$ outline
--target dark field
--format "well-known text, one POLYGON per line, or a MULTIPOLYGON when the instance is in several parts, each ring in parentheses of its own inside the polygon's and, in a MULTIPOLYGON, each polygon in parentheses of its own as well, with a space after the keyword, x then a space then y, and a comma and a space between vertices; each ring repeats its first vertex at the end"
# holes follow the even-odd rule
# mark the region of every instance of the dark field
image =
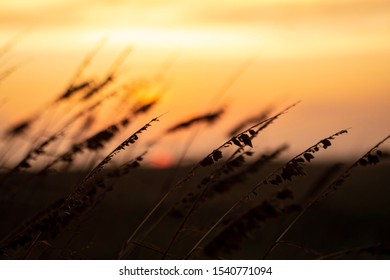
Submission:
MULTIPOLYGON (((299 177, 288 187, 293 193, 278 204, 281 210, 292 204, 297 207, 274 216, 271 209, 262 221, 244 223, 227 235, 217 235, 249 208, 264 201, 272 201, 273 194, 282 187, 269 184, 257 192, 257 196, 243 203, 209 234, 189 258, 200 259, 218 258, 227 259, 315 259, 319 258, 344 259, 389 259, 390 225, 390 187, 389 164, 385 161, 375 166, 358 166, 335 193, 310 207, 283 237, 271 252, 266 253, 284 230, 324 185, 329 185, 349 165, 313 164, 306 166, 307 176, 299 177), (228 240, 226 244, 213 251, 209 245, 218 238, 228 240)), ((53 235, 45 233, 45 229, 32 232, 32 239, 12 248, 4 247, 2 259, 116 259, 124 243, 172 184, 177 181, 188 172, 189 168, 159 170, 139 168, 122 177, 111 182, 112 189, 93 199, 99 203, 91 204, 68 224, 59 226, 53 235)), ((231 190, 209 197, 195 209, 182 227, 180 233, 171 244, 172 239, 186 215, 180 218, 165 214, 186 192, 196 190, 196 186, 209 171, 209 167, 204 168, 182 188, 170 195, 138 233, 125 257, 131 259, 181 259, 234 202, 271 172, 284 164, 273 163, 255 173, 251 173, 245 180, 233 186, 231 190), (147 235, 148 228, 152 229, 147 235)), ((60 198, 68 196, 86 174, 80 173, 61 173, 46 175, 20 173, 2 180, 0 219, 1 223, 0 232, 1 240, 13 232, 21 232, 23 225, 41 211, 47 212, 48 206, 60 198)), ((179 205, 184 213, 190 209, 179 205)))

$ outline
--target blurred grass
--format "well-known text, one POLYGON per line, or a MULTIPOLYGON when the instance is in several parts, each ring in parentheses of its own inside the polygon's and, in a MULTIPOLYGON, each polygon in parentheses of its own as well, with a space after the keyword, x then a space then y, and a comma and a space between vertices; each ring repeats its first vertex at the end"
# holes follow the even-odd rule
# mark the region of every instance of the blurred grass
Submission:
MULTIPOLYGON (((296 245, 325 254, 350 248, 390 241, 390 214, 389 163, 385 162, 374 167, 362 168, 347 180, 340 190, 307 212, 292 229, 285 238, 296 245)), ((32 253, 31 258, 58 259, 115 259, 123 243, 165 192, 163 182, 171 178, 172 169, 155 169, 139 168, 130 175, 119 179, 114 188, 101 203, 89 214, 83 216, 80 221, 72 224, 50 246, 36 254, 32 253)), ((26 183, 13 186, 7 197, 2 194, 0 208, 0 237, 2 238, 19 225, 33 216, 57 199, 69 193, 74 185, 86 175, 82 173, 64 173, 46 175, 42 177, 31 174, 18 174, 17 181, 26 183)), ((260 259, 265 251, 294 215, 290 215, 270 221, 263 229, 255 231, 249 240, 245 241, 241 249, 233 254, 224 256, 225 258, 242 259, 260 259)), ((327 168, 328 164, 313 164, 308 166, 309 176, 298 180, 292 187, 297 196, 301 196, 327 168)), ((282 244, 273 251, 269 258, 274 259, 309 259, 319 257, 300 248, 282 244)), ((208 206, 205 210, 215 213, 226 207, 245 187, 249 188, 261 178, 261 174, 256 174, 243 186, 238 186, 227 195, 208 206)), ((168 241, 172 230, 173 221, 168 221, 159 228, 158 234, 150 237, 154 243, 163 242, 166 232, 168 241)), ((140 249, 130 258, 157 259, 162 256, 149 249, 140 249)), ((388 256, 362 254, 345 256, 349 258, 388 258, 388 256)), ((266 174, 280 164, 279 163, 269 165, 262 173, 266 174)), ((186 173, 189 168, 177 169, 177 178, 186 173)), ((210 217, 204 215, 203 220, 194 221, 201 227, 210 217)), ((206 258, 202 254, 198 258, 206 258)))

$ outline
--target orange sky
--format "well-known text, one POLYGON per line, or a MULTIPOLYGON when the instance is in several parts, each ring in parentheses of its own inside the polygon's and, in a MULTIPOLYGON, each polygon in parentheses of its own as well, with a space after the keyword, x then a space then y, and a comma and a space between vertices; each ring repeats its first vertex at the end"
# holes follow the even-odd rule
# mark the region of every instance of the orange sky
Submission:
MULTIPOLYGON (((245 61, 253 59, 252 63, 241 77, 226 94, 223 101, 229 104, 230 113, 223 124, 227 127, 246 113, 251 115, 269 105, 281 108, 297 100, 304 102, 279 121, 262 142, 270 147, 285 141, 293 143, 291 153, 299 151, 323 137, 343 128, 352 127, 351 134, 342 141, 336 154, 360 154, 389 133, 390 77, 390 2, 386 0, 329 0, 325 1, 293 0, 190 1, 178 0, 111 1, 79 0, 16 0, 0 2, 0 47, 19 34, 23 34, 11 51, 1 59, 0 72, 18 63, 23 64, 14 74, 0 83, 0 100, 7 100, 0 110, 0 118, 3 123, 26 116, 44 101, 51 100, 61 91, 86 53, 106 34, 109 39, 87 72, 102 76, 123 47, 131 45, 135 48, 124 66, 128 71, 127 79, 153 76, 165 60, 175 54, 177 58, 167 78, 173 81, 169 92, 158 109, 162 113, 168 111, 167 122, 171 122, 189 114, 201 112, 206 108, 228 77, 245 61)), ((168 140, 164 145, 166 154, 174 149, 168 140)), ((200 148, 202 154, 207 153, 213 144, 200 148)), ((214 139, 217 144, 225 138, 222 134, 214 139)), ((199 135, 200 139, 207 139, 207 135, 199 135)))

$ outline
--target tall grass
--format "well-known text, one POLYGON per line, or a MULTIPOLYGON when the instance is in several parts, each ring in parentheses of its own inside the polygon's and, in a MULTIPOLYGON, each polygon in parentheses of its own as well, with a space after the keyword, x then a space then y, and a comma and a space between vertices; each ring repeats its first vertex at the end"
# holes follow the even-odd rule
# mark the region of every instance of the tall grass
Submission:
MULTIPOLYGON (((335 139, 349 131, 342 130, 322 139, 284 163, 281 156, 293 142, 269 149, 258 144, 263 132, 277 121, 288 121, 288 111, 300 109, 297 102, 275 113, 269 108, 260 108, 256 116, 243 116, 244 122, 232 123, 225 141, 216 147, 209 147, 210 151, 197 162, 187 166, 180 165, 167 170, 168 178, 149 166, 143 166, 151 150, 157 151, 164 138, 175 137, 175 133, 191 133, 195 127, 208 129, 223 117, 228 108, 218 105, 223 95, 242 74, 251 61, 244 63, 223 85, 210 109, 195 116, 189 116, 170 124, 152 139, 147 138, 152 125, 158 130, 160 117, 153 117, 145 124, 140 124, 142 115, 148 117, 162 114, 156 109, 163 96, 160 91, 145 99, 140 85, 132 80, 131 86, 117 82, 119 69, 132 49, 124 49, 100 81, 83 77, 83 73, 105 43, 106 38, 102 38, 94 48, 86 55, 65 89, 53 101, 22 121, 9 125, 1 137, 2 147, 0 151, 2 172, 0 180, 1 211, 16 211, 15 219, 3 217, 3 227, 8 229, 1 232, 0 252, 4 259, 35 258, 78 258, 87 247, 95 253, 89 258, 169 258, 178 259, 201 258, 274 258, 276 249, 288 247, 299 251, 298 256, 315 254, 309 258, 327 259, 371 254, 374 258, 382 255, 389 258, 387 238, 323 253, 285 238, 311 210, 326 203, 352 176, 355 169, 375 165, 388 158, 388 151, 379 149, 390 137, 388 135, 342 173, 339 164, 330 163, 321 176, 309 174, 315 169, 313 161, 336 143, 335 139), (101 223, 95 216, 107 216, 116 226, 115 239, 96 242, 88 235, 111 231, 110 226, 101 223), (35 207, 23 209, 30 192, 40 190, 44 184, 49 187, 34 198, 35 207), (120 199, 115 197, 119 190, 130 196, 128 205, 117 204, 120 199), (245 242, 259 242, 265 239, 267 243, 259 245, 260 250, 249 250, 245 242), (100 125, 101 112, 108 112, 112 115, 107 122, 100 125), (66 186, 65 190, 58 191, 60 176, 66 186), (157 180, 151 187, 148 182, 152 179, 157 180)), ((159 73, 159 79, 150 81, 149 87, 163 88, 163 73, 159 73)), ((331 218, 324 209, 320 216, 326 225, 331 218)), ((12 42, 1 49, 0 55, 5 56, 12 47, 12 42)), ((302 229, 302 234, 310 234, 312 228, 308 225, 302 229)), ((288 258, 291 250, 286 248, 281 257, 288 258)), ((1 72, 1 77, 12 72, 1 72)), ((211 130, 208 135, 215 136, 211 130)))

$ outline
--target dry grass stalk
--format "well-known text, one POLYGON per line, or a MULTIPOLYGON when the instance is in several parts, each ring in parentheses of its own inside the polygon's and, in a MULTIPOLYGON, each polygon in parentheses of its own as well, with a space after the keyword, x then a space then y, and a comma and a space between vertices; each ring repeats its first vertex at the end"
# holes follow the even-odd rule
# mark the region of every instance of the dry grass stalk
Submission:
POLYGON ((0 251, 4 255, 7 250, 15 250, 19 247, 30 248, 38 241, 42 239, 46 239, 55 238, 59 233, 60 229, 66 226, 81 215, 93 209, 101 202, 108 192, 113 189, 113 183, 109 183, 105 182, 105 178, 112 179, 128 174, 132 170, 138 168, 146 153, 145 151, 143 154, 110 172, 105 176, 98 179, 82 191, 78 188, 66 198, 62 198, 37 215, 27 223, 24 227, 5 239, 0 244, 0 251))
POLYGON ((180 204, 172 209, 170 213, 175 217, 184 217, 181 223, 170 242, 165 252, 164 257, 168 254, 170 249, 179 237, 179 235, 197 208, 199 208, 199 204, 204 202, 215 194, 214 189, 215 185, 220 186, 219 193, 226 192, 230 187, 236 183, 242 183, 246 178, 249 173, 257 172, 260 167, 268 163, 286 149, 287 149, 287 146, 282 146, 269 155, 263 155, 254 162, 250 164, 243 170, 226 179, 218 180, 223 174, 229 174, 241 166, 245 163, 245 156, 252 156, 253 153, 249 151, 242 154, 225 162, 222 166, 203 179, 196 189, 200 190, 203 189, 199 194, 195 192, 189 192, 185 197, 181 199, 181 206, 180 204), (186 215, 182 214, 187 210, 188 210, 186 215), (222 186, 223 192, 221 189, 222 186))
POLYGON ((202 179, 198 185, 193 190, 189 190, 176 204, 170 211, 170 216, 177 218, 181 218, 184 217, 184 213, 195 204, 199 203, 201 201, 199 199, 205 195, 207 189, 220 178, 225 174, 232 172, 236 169, 242 167, 246 160, 245 158, 253 155, 252 151, 244 152, 236 157, 228 160, 221 166, 202 179))
POLYGON ((351 171, 360 165, 364 166, 368 164, 378 164, 381 153, 378 149, 378 147, 390 138, 390 135, 388 135, 354 163, 343 173, 330 184, 321 191, 315 196, 303 207, 299 213, 289 225, 285 229, 271 246, 265 254, 263 258, 265 259, 273 250, 280 242, 289 231, 296 223, 306 212, 310 208, 325 198, 332 194, 344 183, 346 178, 347 178, 351 175, 351 171), (375 152, 375 155, 371 154, 375 152))
MULTIPOLYGON (((186 259, 190 257, 204 240, 213 232, 216 227, 222 223, 231 212, 241 205, 244 201, 249 199, 252 197, 257 195, 257 190, 262 186, 269 183, 276 184, 276 185, 289 180, 298 175, 304 175, 305 173, 302 166, 305 161, 304 159, 302 163, 302 158, 305 158, 308 163, 313 157, 307 158, 303 155, 310 153, 311 154, 318 152, 320 148, 326 149, 331 145, 331 141, 337 136, 347 133, 347 130, 342 130, 320 141, 296 156, 286 163, 284 167, 274 172, 263 181, 254 186, 248 193, 243 196, 226 211, 218 221, 213 224, 210 228, 193 247, 184 258, 186 259), (287 179, 278 174, 289 174, 287 179)), ((225 229, 228 231, 224 231, 211 241, 213 251, 218 251, 226 246, 230 246, 230 243, 224 243, 222 239, 229 235, 229 230, 225 229)), ((284 199, 289 197, 289 192, 285 193, 278 194, 278 199, 284 199)), ((257 213, 258 209, 254 208, 249 210, 253 214, 257 213)), ((232 233, 237 234, 234 226, 232 226, 232 233)), ((257 215, 253 215, 253 219, 256 220, 257 215)), ((244 217, 249 217, 246 212, 244 217)), ((239 221, 238 217, 235 221, 239 221)), ((232 225, 235 222, 231 222, 232 225)))
POLYGON ((130 123, 132 117, 135 117, 140 114, 146 113, 157 103, 157 99, 139 107, 137 107, 129 114, 125 117, 120 120, 109 125, 103 129, 99 131, 93 135, 77 143, 73 144, 69 151, 65 152, 59 156, 47 165, 41 172, 43 174, 45 173, 55 165, 61 162, 73 162, 75 155, 82 153, 86 150, 90 151, 95 152, 104 148, 105 144, 114 138, 120 130, 126 128, 130 123))
MULTIPOLYGON (((184 218, 175 233, 167 247, 165 251, 163 252, 162 257, 163 259, 171 254, 169 254, 170 247, 171 248, 189 219, 196 207, 200 201, 200 198, 203 198, 206 188, 203 187, 208 183, 201 183, 195 190, 194 192, 189 192, 181 199, 179 203, 178 203, 169 210, 164 213, 157 221, 156 220, 150 228, 149 226, 147 233, 144 235, 142 240, 168 215, 172 216, 176 218, 184 218), (184 216, 185 208, 190 208, 186 216, 184 216), (203 191, 199 194, 197 193, 203 188, 203 191)), ((133 240, 132 244, 139 244, 139 242, 134 242, 133 240)), ((233 158, 232 162, 235 160, 233 158)))
POLYGON ((222 149, 227 148, 234 145, 238 147, 238 148, 235 152, 231 157, 231 158, 248 146, 252 148, 253 146, 252 142, 253 138, 257 136, 259 132, 263 130, 269 126, 275 120, 280 116, 286 113, 290 109, 296 106, 300 102, 298 102, 289 106, 277 114, 252 126, 238 134, 234 136, 230 139, 214 150, 193 167, 189 173, 173 187, 175 188, 179 188, 194 175, 195 171, 200 167, 212 166, 218 161, 223 158, 222 149))
POLYGON ((121 151, 125 150, 128 146, 133 144, 139 139, 138 135, 145 131, 150 127, 153 122, 159 121, 160 116, 155 118, 154 118, 142 127, 139 129, 125 140, 111 152, 87 175, 84 180, 84 182, 86 182, 91 179, 99 173, 104 167, 106 165, 111 161, 113 157, 120 153, 121 151))
POLYGON ((12 137, 19 136, 28 129, 46 112, 54 108, 60 103, 67 100, 75 94, 87 89, 90 88, 84 95, 83 100, 87 100, 100 91, 113 81, 116 72, 129 54, 132 49, 127 49, 123 52, 122 52, 118 58, 111 67, 109 73, 106 77, 101 83, 97 85, 92 87, 92 81, 77 82, 78 79, 87 66, 88 66, 100 48, 105 44, 106 38, 103 38, 93 50, 87 55, 81 64, 78 68, 71 82, 65 91, 57 98, 51 103, 38 110, 25 120, 22 121, 14 125, 7 130, 7 135, 12 137))
POLYGON ((236 173, 231 175, 230 174, 244 165, 246 161, 245 157, 251 157, 254 153, 250 151, 245 151, 233 158, 229 158, 224 164, 202 179, 195 189, 194 191, 190 191, 183 197, 180 200, 171 210, 170 215, 178 218, 183 217, 183 213, 193 204, 197 196, 197 192, 203 189, 208 188, 204 192, 199 202, 202 202, 215 196, 218 194, 222 194, 230 190, 230 188, 236 184, 243 183, 251 173, 256 173, 259 169, 267 164, 274 159, 278 157, 281 153, 287 149, 287 145, 283 145, 271 153, 261 155, 258 159, 251 163, 248 163, 244 169, 236 173), (224 178, 220 179, 223 175, 230 175, 224 178))
POLYGON ((342 130, 322 140, 308 149, 303 152, 295 157, 286 164, 280 172, 276 172, 270 177, 266 179, 263 183, 266 184, 271 183, 269 184, 278 185, 287 181, 291 181, 293 177, 298 176, 302 176, 306 175, 304 169, 304 165, 311 162, 311 160, 315 158, 314 155, 316 153, 321 149, 326 149, 333 144, 331 144, 331 140, 338 136, 343 134, 348 133, 348 130, 342 130))
MULTIPOLYGON (((287 145, 283 145, 276 149, 270 153, 261 155, 258 159, 251 163, 247 165, 244 169, 239 172, 218 181, 213 184, 209 190, 207 194, 208 197, 212 197, 218 194, 224 193, 230 190, 232 186, 244 182, 250 174, 258 172, 259 169, 267 165, 271 161, 278 157, 281 153, 285 151, 288 147, 287 145)), ((229 171, 230 173, 230 168, 229 171)))
POLYGON ((223 157, 221 150, 225 148, 229 147, 233 145, 237 145, 240 151, 247 146, 253 147, 251 140, 253 137, 257 136, 259 132, 267 127, 275 120, 280 116, 286 113, 290 109, 298 104, 298 102, 289 106, 277 114, 270 118, 262 121, 252 126, 240 133, 234 136, 229 140, 225 142, 220 146, 195 165, 185 176, 169 189, 166 193, 160 200, 151 210, 148 214, 142 221, 131 235, 126 241, 123 245, 119 253, 118 258, 121 259, 128 255, 131 250, 130 246, 138 233, 145 224, 152 216, 156 211, 169 196, 178 189, 184 186, 184 184, 194 176, 196 170, 201 167, 211 166, 212 165, 223 157))
POLYGON ((327 188, 318 199, 317 202, 321 201, 338 190, 348 177, 350 177, 352 171, 359 166, 375 165, 379 163, 380 159, 383 155, 382 151, 378 149, 383 143, 390 139, 390 135, 388 135, 373 147, 366 153, 354 163, 330 185, 327 188))
MULTIPOLYGON (((58 97, 48 106, 45 106, 32 114, 33 115, 24 120, 14 125, 8 129, 7 134, 9 136, 17 136, 24 132, 44 113, 53 106, 65 100, 67 100, 75 94, 91 86, 91 81, 76 82, 83 72, 90 63, 98 51, 104 44, 106 39, 104 37, 91 52, 87 54, 80 66, 77 69, 75 74, 72 78, 70 83, 66 90, 58 97)), ((10 44, 13 45, 14 43, 10 44)))
POLYGON ((113 91, 103 96, 99 99, 93 103, 83 108, 77 113, 72 116, 68 117, 61 126, 60 131, 64 131, 65 130, 81 118, 89 114, 109 99, 117 95, 118 93, 117 91, 113 91))
POLYGON ((92 81, 85 81, 78 84, 73 84, 68 87, 64 92, 64 93, 59 96, 55 101, 57 103, 68 99, 72 97, 77 93, 83 90, 88 89, 93 90, 91 89, 90 89, 93 83, 92 81))
POLYGON ((330 166, 325 170, 324 171, 321 176, 320 176, 311 184, 306 195, 306 199, 309 199, 316 195, 326 186, 330 183, 335 176, 341 170, 344 165, 343 163, 335 163, 330 166))
POLYGON ((241 131, 245 129, 248 125, 251 125, 262 121, 268 118, 269 115, 271 110, 269 109, 267 109, 255 116, 250 117, 245 119, 239 123, 232 129, 231 128, 230 132, 227 134, 231 137, 237 134, 241 131))
POLYGON ((96 207, 102 202, 109 192, 113 190, 115 185, 115 180, 130 173, 131 171, 140 167, 145 155, 146 155, 147 151, 146 151, 134 159, 130 160, 118 167, 114 168, 107 173, 99 177, 90 187, 94 192, 89 191, 87 195, 93 195, 87 200, 87 204, 82 214, 84 215, 82 219, 79 219, 77 227, 73 231, 72 237, 69 239, 63 249, 64 250, 70 245, 79 232, 80 229, 92 215, 96 207))
POLYGON ((235 250, 239 250, 242 242, 251 236, 251 232, 260 228, 263 227, 268 220, 277 218, 284 215, 294 212, 300 209, 298 205, 292 204, 287 207, 281 207, 271 201, 265 200, 260 204, 252 208, 236 219, 232 222, 210 242, 204 247, 204 253, 209 257, 213 258, 217 257, 220 253, 224 253, 228 254, 235 250))
POLYGON ((130 173, 131 170, 140 167, 140 162, 143 161, 144 158, 147 153, 147 151, 145 151, 134 159, 127 162, 116 168, 115 168, 109 172, 106 176, 109 178, 116 178, 121 177, 130 173))
POLYGON ((22 63, 21 63, 14 65, 6 69, 1 72, 0 73, 0 82, 1 82, 10 76, 21 67, 22 63))
POLYGON ((96 85, 87 92, 86 92, 82 98, 84 101, 89 99, 101 91, 114 81, 117 77, 117 73, 120 68, 132 50, 131 48, 126 48, 125 50, 121 52, 117 59, 113 63, 105 77, 100 83, 96 85))
POLYGON ((6 134, 8 137, 12 137, 19 136, 29 129, 34 122, 38 119, 40 114, 39 113, 35 113, 27 119, 19 122, 6 130, 6 134))
POLYGON ((168 255, 169 251, 179 237, 180 234, 194 212, 198 208, 200 203, 204 198, 210 184, 210 183, 215 181, 228 169, 234 169, 240 167, 244 164, 245 160, 245 156, 252 156, 252 152, 246 152, 232 159, 223 164, 223 166, 219 168, 203 179, 200 184, 198 184, 194 191, 187 193, 180 201, 177 205, 172 208, 169 212, 170 215, 177 218, 184 218, 175 232, 166 249, 163 256, 163 260, 168 255), (186 215, 183 214, 187 211, 186 215))
POLYGON ((102 130, 90 137, 78 143, 72 145, 70 150, 62 154, 48 164, 47 164, 45 168, 41 170, 40 174, 44 174, 48 171, 55 165, 61 162, 66 162, 71 163, 76 155, 81 153, 85 150, 96 151, 102 149, 104 146, 104 144, 111 140, 116 134, 119 130, 118 126, 115 123, 102 130))
POLYGON ((99 51, 105 44, 106 43, 108 38, 107 36, 103 36, 97 43, 90 52, 86 54, 83 60, 77 68, 73 76, 70 80, 68 88, 69 89, 77 87, 76 84, 80 84, 78 81, 83 73, 87 68, 93 60, 93 59, 99 51))
POLYGON ((147 113, 150 109, 156 105, 159 100, 159 97, 158 97, 153 100, 145 104, 142 104, 134 108, 133 113, 135 116, 142 113, 142 114, 147 113))
POLYGON ((222 158, 222 154, 221 149, 234 145, 239 148, 232 154, 230 158, 232 158, 242 151, 245 147, 249 146, 249 147, 253 148, 252 140, 263 130, 273 123, 277 118, 286 113, 292 108, 301 102, 296 102, 275 115, 254 125, 240 133, 234 136, 222 146, 221 146, 215 150, 210 154, 203 159, 200 163, 201 166, 210 166, 222 158))
POLYGON ((31 164, 30 161, 32 160, 36 160, 38 156, 45 154, 45 148, 57 140, 61 135, 61 133, 57 134, 55 134, 50 137, 33 149, 12 169, 10 173, 12 174, 13 173, 18 172, 22 169, 26 169, 31 168, 31 164))
POLYGON ((51 144, 59 139, 62 134, 61 132, 51 136, 41 143, 30 150, 18 164, 8 171, 0 183, 0 188, 2 187, 4 182, 7 181, 8 178, 24 169, 24 170, 28 169, 32 167, 31 162, 37 160, 38 157, 45 154, 45 149, 51 144))
POLYGON ((140 167, 142 162, 144 158, 148 151, 144 151, 144 152, 135 158, 124 163, 117 167, 111 168, 106 174, 102 174, 100 177, 95 180, 94 185, 92 184, 90 188, 95 189, 94 196, 93 200, 91 200, 91 204, 89 206, 90 212, 106 197, 107 193, 113 190, 115 184, 115 180, 128 174, 132 171, 140 167), (99 185, 99 188, 95 187, 99 185))
POLYGON ((91 87, 92 83, 91 81, 85 81, 75 85, 70 85, 60 96, 51 103, 41 108, 36 111, 30 116, 24 120, 21 121, 13 125, 7 129, 6 134, 7 136, 12 137, 20 136, 21 135, 33 126, 33 124, 37 122, 45 113, 51 110, 55 110, 57 106, 63 102, 68 100, 72 97, 77 93, 81 92, 91 87))
POLYGON ((192 118, 186 121, 184 121, 174 125, 168 129, 167 128, 167 133, 171 133, 176 132, 180 130, 189 128, 193 125, 200 123, 206 123, 211 124, 215 122, 218 118, 220 118, 224 112, 223 108, 216 111, 217 112, 208 113, 198 116, 192 118))
POLYGON ((82 100, 87 100, 91 98, 98 93, 108 86, 111 82, 113 82, 115 77, 114 76, 110 74, 99 83, 91 88, 83 95, 82 100))
MULTIPOLYGON (((114 92, 105 96, 91 105, 70 118, 63 124, 62 123, 61 129, 57 132, 53 133, 48 139, 36 147, 31 150, 25 157, 14 169, 14 171, 18 170, 21 168, 28 168, 29 166, 28 161, 38 155, 42 154, 43 148, 55 140, 57 140, 59 136, 63 134, 65 130, 79 119, 94 110, 109 98, 110 98, 118 93, 114 92)), ((17 134, 21 133, 31 125, 31 120, 16 128, 18 130, 17 134)))
MULTIPOLYGON (((223 172, 228 172, 237 167, 241 166, 244 161, 244 155, 251 156, 252 152, 245 152, 235 158, 235 156, 244 150, 245 146, 253 147, 252 140, 257 136, 259 132, 267 127, 276 119, 298 103, 295 103, 276 115, 264 121, 263 121, 240 134, 231 138, 231 142, 226 143, 231 145, 234 144, 240 147, 233 153, 222 167, 214 172, 208 177, 204 179, 200 185, 198 185, 198 189, 204 189, 198 196, 196 193, 198 191, 187 193, 187 196, 182 199, 184 206, 188 206, 188 202, 190 208, 170 242, 167 249, 166 249, 164 257, 168 254, 169 250, 176 240, 190 217, 197 207, 199 202, 201 202, 205 197, 206 191, 208 190, 207 186, 212 180, 216 180, 221 176, 223 172)), ((212 165, 222 157, 222 152, 218 149, 200 162, 202 166, 212 165)), ((170 214, 177 217, 182 217, 183 210, 179 208, 171 208, 170 214)))
MULTIPOLYGON (((8 237, 0 243, 0 251, 6 251, 9 249, 15 249, 21 246, 23 247, 28 246, 34 241, 34 237, 39 233, 43 239, 50 238, 57 236, 61 227, 65 226, 78 216, 86 211, 95 203, 95 199, 100 188, 109 190, 112 186, 107 186, 102 178, 98 178, 93 180, 112 159, 119 153, 138 140, 138 135, 147 130, 151 123, 158 121, 158 117, 153 119, 130 136, 118 146, 109 154, 91 171, 71 194, 66 198, 61 199, 37 215, 20 230, 8 237)), ((139 162, 143 160, 143 156, 141 155, 131 162, 122 166, 119 172, 121 174, 127 174, 130 170, 139 166, 139 162)), ((109 174, 109 178, 118 177, 117 173, 109 174)))

